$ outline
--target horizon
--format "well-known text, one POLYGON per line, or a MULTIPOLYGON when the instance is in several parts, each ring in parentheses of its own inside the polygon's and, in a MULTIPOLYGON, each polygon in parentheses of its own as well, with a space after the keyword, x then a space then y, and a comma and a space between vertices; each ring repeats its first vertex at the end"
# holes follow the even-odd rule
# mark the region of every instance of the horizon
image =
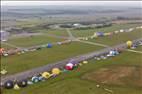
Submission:
POLYGON ((1 1, 1 6, 53 6, 57 5, 62 6, 117 6, 117 7, 121 6, 126 7, 136 7, 141 6, 142 2, 142 1, 1 1))

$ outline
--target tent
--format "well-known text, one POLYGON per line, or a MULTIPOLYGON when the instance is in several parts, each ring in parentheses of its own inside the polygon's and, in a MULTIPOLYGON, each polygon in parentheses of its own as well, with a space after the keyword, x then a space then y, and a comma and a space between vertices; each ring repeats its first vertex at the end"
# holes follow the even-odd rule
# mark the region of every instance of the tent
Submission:
POLYGON ((41 74, 43 78, 48 79, 50 77, 50 73, 48 72, 44 72, 41 74))
POLYGON ((61 73, 59 72, 61 72, 59 68, 53 68, 52 70, 52 74, 57 75, 61 73))
POLYGON ((73 70, 74 65, 72 63, 68 63, 67 65, 66 63, 65 69, 68 70, 73 70))
POLYGON ((11 89, 15 86, 14 85, 13 81, 9 80, 4 83, 4 87, 7 89, 11 89))
POLYGON ((27 80, 20 80, 22 81, 18 81, 17 83, 19 87, 26 87, 27 85, 27 80))
POLYGON ((47 48, 51 48, 52 46, 52 44, 48 43, 47 46, 47 48))

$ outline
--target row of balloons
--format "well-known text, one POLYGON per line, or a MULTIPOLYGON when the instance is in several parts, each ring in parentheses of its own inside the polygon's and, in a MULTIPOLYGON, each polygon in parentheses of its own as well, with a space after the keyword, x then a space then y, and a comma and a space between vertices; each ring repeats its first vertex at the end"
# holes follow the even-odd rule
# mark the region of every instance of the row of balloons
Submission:
MULTIPOLYGON (((51 72, 53 72, 51 74, 48 72, 44 72, 41 74, 39 75, 41 76, 33 76, 30 80, 32 81, 25 80, 25 79, 20 81, 16 81, 14 84, 14 82, 10 80, 4 83, 4 87, 7 89, 13 89, 11 88, 18 89, 21 87, 25 87, 29 84, 37 83, 37 82, 47 79, 51 77, 55 77, 61 73, 62 71, 58 68, 53 68, 51 72)), ((70 60, 69 63, 68 62, 65 66, 65 70, 69 71, 67 70, 73 70, 74 66, 75 67, 77 63, 78 62, 74 60, 70 60)), ((131 42, 133 41, 128 41, 126 42, 127 46, 127 47, 131 47, 133 43, 131 42)), ((84 64, 88 63, 88 61, 83 61, 84 64)))
MULTIPOLYGON (((11 88, 17 89, 21 89, 19 88, 26 87, 28 85, 39 82, 39 81, 43 81, 47 79, 52 77, 56 77, 58 75, 62 72, 59 68, 54 68, 50 71, 53 73, 45 72, 44 72, 38 75, 34 76, 29 79, 19 80, 21 81, 15 81, 9 80, 4 83, 3 87, 7 89, 13 89, 11 88)), ((73 69, 75 66, 75 64, 71 63, 67 63, 65 66, 65 70, 68 71, 73 70, 73 69)))

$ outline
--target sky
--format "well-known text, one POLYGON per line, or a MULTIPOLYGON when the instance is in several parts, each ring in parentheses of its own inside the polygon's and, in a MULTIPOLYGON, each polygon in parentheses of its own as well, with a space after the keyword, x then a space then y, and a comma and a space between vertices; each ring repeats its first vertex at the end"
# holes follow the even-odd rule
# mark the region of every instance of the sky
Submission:
POLYGON ((44 5, 100 5, 105 6, 103 5, 108 6, 138 6, 142 5, 142 1, 1 1, 1 5, 4 6, 2 5, 6 6, 4 5, 11 6, 32 6, 30 5, 34 6, 38 6, 41 5, 39 6, 44 5))

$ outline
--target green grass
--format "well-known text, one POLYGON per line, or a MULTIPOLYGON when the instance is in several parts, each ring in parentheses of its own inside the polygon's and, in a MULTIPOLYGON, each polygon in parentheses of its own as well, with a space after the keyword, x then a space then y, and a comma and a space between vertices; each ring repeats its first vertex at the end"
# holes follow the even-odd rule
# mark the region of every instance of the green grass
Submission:
MULTIPOLYGON (((91 72, 99 69, 100 68, 107 66, 114 65, 137 65, 142 66, 142 61, 140 60, 141 56, 141 54, 129 52, 125 52, 115 57, 107 59, 107 60, 96 61, 92 59, 93 60, 89 60, 89 63, 78 68, 73 70, 74 71, 64 73, 53 79, 49 79, 48 81, 38 83, 33 85, 26 88, 22 88, 21 90, 4 90, 4 94, 41 94, 109 94, 109 93, 101 88, 97 88, 96 85, 99 84, 94 81, 91 81, 83 79, 82 80, 82 76, 89 72, 91 72)), ((141 94, 142 92, 142 91, 139 87, 127 86, 106 85, 101 84, 101 87, 107 88, 113 90, 114 92, 114 94, 141 94)))
POLYGON ((72 32, 75 37, 84 37, 93 35, 95 31, 96 32, 100 31, 103 32, 110 32, 122 29, 126 29, 134 27, 140 26, 140 24, 122 24, 118 25, 120 24, 115 24, 109 27, 99 28, 94 28, 82 30, 77 30, 73 29, 71 30, 72 32))
POLYGON ((127 42, 128 40, 132 40, 137 39, 142 37, 142 34, 141 29, 131 32, 127 32, 121 33, 115 35, 109 36, 100 37, 92 39, 89 39, 89 41, 103 44, 111 46, 114 45, 127 42))
POLYGON ((1 48, 9 49, 14 48, 5 44, 1 44, 1 48))
MULTIPOLYGON (((83 79, 82 80, 82 76, 89 72, 95 71, 103 67, 113 65, 135 65, 142 66, 142 62, 141 58, 142 54, 130 52, 125 52, 113 58, 110 58, 106 60, 96 61, 92 59, 88 61, 91 62, 70 72, 64 73, 53 79, 49 79, 49 80, 45 82, 41 82, 28 87, 17 91, 15 90, 4 90, 4 94, 110 94, 101 88, 97 88, 95 85, 99 83, 94 82, 83 79)), ((7 71, 11 74, 12 74, 30 69, 41 66, 58 61, 78 55, 83 54, 94 51, 95 50, 101 49, 101 47, 75 42, 72 43, 67 45, 55 46, 53 48, 49 49, 45 48, 41 50, 33 52, 26 53, 21 55, 15 55, 8 57, 2 57, 1 62, 1 68, 6 67, 7 71)), ((117 35, 112 36, 108 36, 90 40, 89 41, 100 43, 108 45, 114 45, 120 43, 128 41, 126 40, 131 40, 136 39, 141 37, 141 32, 137 31, 133 32, 127 33, 121 33, 117 35)), ((106 85, 102 85, 103 87, 114 90, 116 94, 141 94, 142 90, 138 87, 124 86, 106 85)), ((49 41, 46 35, 45 36, 45 37, 34 38, 28 39, 27 37, 26 41, 24 37, 23 41, 20 37, 20 39, 13 40, 12 39, 10 43, 21 46, 28 46, 37 44, 50 42, 50 38, 49 41)), ((100 30, 88 29, 90 30, 76 30, 72 31, 75 36, 89 36, 95 32, 96 31, 100 31, 100 30)), ((108 32, 127 27, 126 25, 121 25, 119 26, 103 28, 102 27, 101 32, 104 28, 104 32, 108 32)), ((56 29, 54 32, 50 31, 44 31, 40 30, 43 32, 49 34, 47 33, 58 35, 63 35, 64 37, 64 31, 60 32, 56 32, 56 29)), ((58 40, 53 38, 53 41, 51 38, 51 42, 58 40)), ((135 50, 141 50, 141 48, 139 48, 135 50)))
POLYGON ((7 42, 14 45, 22 47, 25 47, 38 45, 50 43, 61 41, 63 41, 63 39, 56 38, 50 37, 46 35, 40 35, 36 36, 28 37, 14 38, 7 41, 7 42))
POLYGON ((68 33, 67 33, 66 29, 61 28, 59 29, 47 29, 37 30, 40 32, 47 34, 51 34, 59 36, 64 36, 68 37, 68 33))
POLYGON ((83 54, 100 49, 103 47, 100 47, 92 45, 84 44, 76 42, 72 42, 74 43, 58 46, 53 46, 53 48, 44 48, 44 49, 33 52, 28 52, 24 54, 19 55, 15 55, 7 57, 5 57, 1 58, 1 68, 6 67, 6 68, 10 75, 11 74, 23 71, 34 68, 35 67, 37 67, 42 66, 47 64, 56 62, 67 58, 74 57, 74 56, 83 54))
POLYGON ((137 51, 142 51, 142 46, 140 46, 136 49, 133 49, 137 51))

